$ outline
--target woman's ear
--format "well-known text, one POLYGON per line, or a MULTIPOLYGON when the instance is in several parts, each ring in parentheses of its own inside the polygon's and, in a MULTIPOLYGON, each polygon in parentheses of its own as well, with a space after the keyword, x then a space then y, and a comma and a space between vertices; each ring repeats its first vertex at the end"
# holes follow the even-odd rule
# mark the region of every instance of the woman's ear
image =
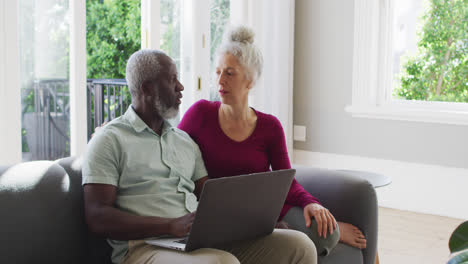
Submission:
POLYGON ((249 89, 253 88, 253 82, 251 79, 247 84, 247 89, 251 90, 249 89))

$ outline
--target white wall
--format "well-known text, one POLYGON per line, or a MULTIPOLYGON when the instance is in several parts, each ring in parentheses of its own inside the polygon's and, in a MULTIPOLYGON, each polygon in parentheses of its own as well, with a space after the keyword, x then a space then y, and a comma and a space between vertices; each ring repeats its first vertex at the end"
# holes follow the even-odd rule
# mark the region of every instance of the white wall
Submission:
POLYGON ((0 140, 0 164, 5 165, 14 164, 21 161, 21 119, 19 77, 18 71, 19 67, 19 55, 16 41, 17 37, 17 24, 12 22, 16 22, 17 16, 17 6, 16 1, 0 0, 0 129, 1 133, 0 140))
MULTIPOLYGON (((446 125, 372 119, 354 118, 344 111, 345 106, 351 104, 353 52, 353 19, 354 1, 348 0, 296 0, 294 92, 294 124, 307 126, 306 142, 294 142, 294 148, 311 153, 337 154, 346 157, 365 157, 380 160, 402 161, 406 164, 441 166, 446 173, 439 175, 446 181, 435 182, 427 179, 434 184, 425 186, 423 191, 412 179, 405 179, 402 175, 392 175, 395 181, 403 181, 402 188, 386 195, 386 199, 396 201, 386 205, 396 208, 407 209, 403 200, 398 197, 398 192, 411 190, 415 196, 428 194, 430 189, 434 195, 453 206, 462 205, 447 192, 463 192, 466 185, 462 186, 454 179, 468 179, 468 158, 468 126, 446 125), (458 177, 451 174, 451 168, 458 168, 462 169, 458 177)), ((405 175, 404 177, 417 177, 424 183, 424 170, 411 171, 417 175, 405 175)), ((419 200, 419 208, 429 208, 427 201, 419 200)), ((310 161, 310 164, 328 166, 326 162, 310 161)), ((418 202, 410 209, 418 212, 418 202)), ((429 213, 447 214, 435 209, 429 213)), ((307 163, 307 159, 301 161, 307 163)))

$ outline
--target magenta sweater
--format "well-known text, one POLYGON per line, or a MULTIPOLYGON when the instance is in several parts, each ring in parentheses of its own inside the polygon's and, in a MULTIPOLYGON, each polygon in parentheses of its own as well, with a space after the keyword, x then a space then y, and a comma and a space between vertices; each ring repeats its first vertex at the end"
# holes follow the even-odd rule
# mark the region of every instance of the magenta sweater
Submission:
MULTIPOLYGON (((200 100, 193 105, 185 114, 178 127, 188 133, 199 146, 210 178, 217 178, 252 173, 270 171, 270 165, 273 170, 287 169, 291 168, 286 146, 284 133, 280 121, 275 117, 255 110, 257 117, 257 124, 255 130, 248 138, 241 142, 237 142, 226 136, 219 126, 218 113, 221 102, 212 102, 204 100, 200 100)), ((304 190, 304 189, 294 178, 279 218, 281 220, 290 208, 294 206, 304 207, 310 203, 319 203, 317 199, 304 190)))

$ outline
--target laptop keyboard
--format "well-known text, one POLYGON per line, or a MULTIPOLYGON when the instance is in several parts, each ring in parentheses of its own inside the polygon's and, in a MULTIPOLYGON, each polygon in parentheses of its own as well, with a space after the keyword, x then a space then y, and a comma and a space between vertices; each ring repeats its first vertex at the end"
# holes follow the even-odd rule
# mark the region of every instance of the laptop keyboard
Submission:
POLYGON ((186 244, 188 240, 188 237, 182 239, 174 242, 178 243, 185 244, 186 244))

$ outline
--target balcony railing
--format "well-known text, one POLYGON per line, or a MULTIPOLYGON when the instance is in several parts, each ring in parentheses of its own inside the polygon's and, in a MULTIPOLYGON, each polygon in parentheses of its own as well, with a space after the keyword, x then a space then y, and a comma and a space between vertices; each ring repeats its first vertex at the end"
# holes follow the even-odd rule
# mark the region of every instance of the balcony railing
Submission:
POLYGON ((22 116, 22 129, 23 151, 26 160, 53 159, 69 155, 69 105, 68 80, 57 79, 53 80, 42 80, 33 82, 32 88, 22 90, 23 105, 22 116))
MULTIPOLYGON (((69 81, 64 79, 44 80, 35 81, 31 89, 22 89, 23 110, 22 112, 23 160, 52 160, 70 155, 70 144, 69 121, 70 117, 69 94, 69 81)), ((131 103, 131 99, 125 79, 89 79, 87 83, 87 115, 88 140, 94 131, 94 128, 123 114, 131 103)))
POLYGON ((87 109, 88 116, 87 120, 88 130, 88 141, 94 132, 94 128, 99 126, 105 122, 107 122, 123 114, 131 103, 131 99, 125 79, 89 79, 87 87, 87 109))

